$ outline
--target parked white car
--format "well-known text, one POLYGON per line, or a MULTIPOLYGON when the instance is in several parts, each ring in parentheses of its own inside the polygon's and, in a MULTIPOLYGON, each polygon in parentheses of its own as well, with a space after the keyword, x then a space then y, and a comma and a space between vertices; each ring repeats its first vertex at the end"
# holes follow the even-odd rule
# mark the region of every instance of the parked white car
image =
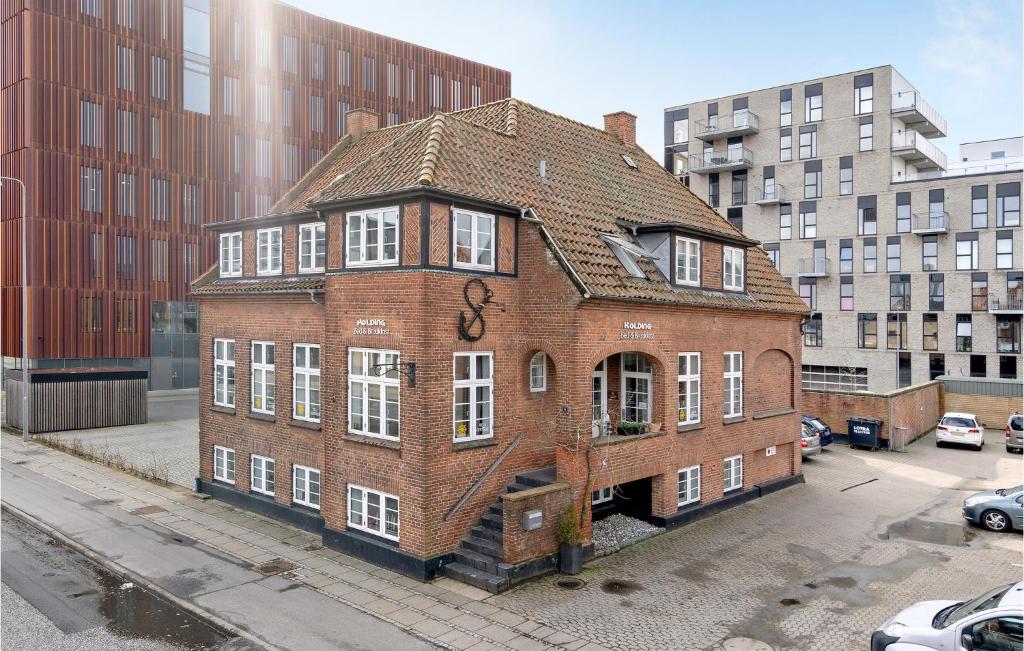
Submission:
POLYGON ((1024 629, 1024 581, 991 590, 969 601, 927 601, 918 603, 900 612, 872 634, 870 651, 918 651, 931 650, 954 651, 1021 651, 1024 629))
POLYGON ((940 420, 936 427, 936 445, 940 447, 945 443, 969 445, 980 451, 984 444, 984 427, 973 414, 954 412, 947 412, 940 420))

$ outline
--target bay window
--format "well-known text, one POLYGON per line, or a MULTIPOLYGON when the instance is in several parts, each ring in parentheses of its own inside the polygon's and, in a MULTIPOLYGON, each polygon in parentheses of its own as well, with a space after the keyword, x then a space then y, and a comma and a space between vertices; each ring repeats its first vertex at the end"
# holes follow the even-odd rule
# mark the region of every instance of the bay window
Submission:
POLYGON ((454 226, 453 230, 454 266, 458 268, 489 270, 494 270, 494 239, 495 219, 492 215, 456 209, 453 213, 454 226))
POLYGON ((744 288, 744 250, 739 248, 723 247, 723 288, 729 290, 737 290, 742 291, 744 288))
POLYGON ((299 256, 298 269, 300 273, 324 272, 326 262, 326 226, 322 221, 317 223, 303 224, 299 226, 299 256))
POLYGON ((257 230, 257 275, 263 275, 282 274, 282 230, 279 226, 275 228, 257 230))
POLYGON ((242 272, 242 232, 235 232, 220 235, 220 249, 219 272, 221 277, 241 276, 242 272))
POLYGON ((700 241, 681 237, 677 237, 675 254, 676 284, 699 285, 700 281, 700 241))
POLYGON ((347 238, 346 255, 346 267, 398 265, 399 210, 396 206, 391 208, 375 209, 348 213, 346 217, 347 221, 346 234, 347 238))

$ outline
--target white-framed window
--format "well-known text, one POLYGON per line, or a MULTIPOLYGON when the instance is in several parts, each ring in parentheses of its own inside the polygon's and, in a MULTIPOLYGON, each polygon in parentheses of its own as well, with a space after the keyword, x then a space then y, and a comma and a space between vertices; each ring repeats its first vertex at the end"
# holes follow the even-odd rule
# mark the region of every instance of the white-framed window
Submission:
POLYGON ((399 540, 400 530, 400 512, 399 497, 397 496, 349 484, 348 503, 348 526, 354 529, 360 530, 394 540, 399 540))
POLYGON ((214 463, 213 472, 215 480, 231 484, 235 484, 235 450, 219 446, 214 446, 214 463))
POLYGON ((282 227, 257 230, 257 275, 281 274, 282 270, 282 227))
POLYGON ((724 406, 724 417, 742 416, 742 395, 743 369, 742 352, 724 352, 724 388, 723 392, 724 406))
POLYGON ((270 496, 274 496, 275 484, 275 461, 269 458, 257 455, 251 455, 251 490, 255 492, 270 496))
POLYGON ((723 289, 744 290, 744 250, 739 248, 723 247, 723 289))
POLYGON ((300 273, 324 272, 326 261, 326 226, 324 222, 315 223, 303 224, 299 226, 299 262, 298 267, 300 273))
POLYGON ((597 505, 612 501, 614 494, 614 486, 611 486, 592 491, 592 498, 591 505, 597 505))
POLYGON ((398 244, 399 228, 398 221, 399 209, 394 207, 347 213, 347 230, 346 267, 394 265, 398 263, 398 244))
POLYGON ((348 384, 349 396, 349 416, 348 429, 352 433, 395 440, 400 439, 400 377, 399 368, 400 356, 398 351, 349 348, 348 384))
POLYGON ((621 410, 621 420, 629 422, 639 422, 646 423, 651 422, 651 401, 653 378, 652 368, 649 360, 644 354, 633 352, 626 352, 621 354, 622 401, 621 410))
POLYGON ((457 209, 453 211, 454 226, 453 230, 454 266, 460 268, 494 270, 494 231, 495 219, 493 215, 457 209))
POLYGON ((294 503, 302 505, 319 510, 321 493, 321 475, 320 470, 300 465, 293 465, 293 494, 292 498, 294 503))
POLYGON ((493 352, 454 353, 453 369, 454 381, 454 398, 453 435, 455 441, 470 440, 493 437, 492 413, 493 405, 493 352))
POLYGON ((235 404, 235 340, 214 339, 214 405, 234 408, 235 404))
POLYGON ((1012 269, 1013 257, 1013 237, 999 237, 1001 234, 997 234, 996 247, 996 269, 1012 269))
POLYGON ((855 93, 854 102, 854 111, 855 115, 860 115, 872 113, 873 109, 873 86, 858 87, 854 89, 855 93))
POLYGON ((859 151, 869 151, 873 149, 873 122, 867 122, 859 124, 859 151))
POLYGON ((697 465, 678 470, 678 506, 682 506, 698 502, 700 501, 700 493, 701 467, 697 465))
POLYGON ((219 272, 221 277, 241 276, 242 272, 242 232, 235 232, 220 235, 220 249, 219 272))
POLYGON ((779 226, 780 240, 788 240, 792 238, 792 208, 790 204, 780 206, 779 226))
POLYGON ((315 344, 294 344, 293 353, 293 418, 306 421, 319 422, 320 416, 320 346, 315 344))
POLYGON ((724 491, 727 492, 734 490, 741 489, 743 485, 743 459, 742 455, 738 455, 731 457, 725 458, 723 462, 723 477, 724 491))
POLYGON ((543 352, 537 352, 531 357, 530 366, 530 392, 542 392, 546 391, 547 368, 547 355, 543 352))
POLYGON ((974 270, 978 269, 979 261, 979 246, 977 240, 962 240, 956 242, 955 248, 956 254, 956 270, 974 270))
POLYGON ((275 342, 253 341, 251 345, 251 410, 257 412, 268 414, 275 414, 275 342))
POLYGON ((809 95, 805 97, 805 122, 817 122, 822 120, 823 114, 823 98, 820 93, 815 95, 809 95))
POLYGON ((700 352, 690 352, 688 353, 679 353, 678 360, 678 421, 680 425, 700 422, 700 399, 701 395, 700 368, 700 352))
POLYGON ((699 285, 700 281, 700 241, 681 237, 676 237, 676 284, 699 285))

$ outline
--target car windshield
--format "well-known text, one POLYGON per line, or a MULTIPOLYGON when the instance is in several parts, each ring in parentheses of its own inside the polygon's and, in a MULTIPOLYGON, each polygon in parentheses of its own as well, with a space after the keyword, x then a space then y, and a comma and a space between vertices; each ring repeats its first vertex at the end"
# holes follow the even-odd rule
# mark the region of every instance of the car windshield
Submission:
POLYGON ((1019 431, 1024 429, 1024 417, 1016 416, 1012 417, 1010 423, 1011 429, 1019 431))
POLYGON ((828 427, 820 420, 816 418, 813 418, 808 421, 810 425, 817 429, 823 430, 828 427))
POLYGON ((1020 485, 1015 487, 1000 489, 996 489, 995 493, 1003 496, 1007 495, 1011 495, 1024 490, 1024 485, 1020 485))
POLYGON ((973 419, 962 417, 944 417, 941 422, 942 425, 957 427, 962 427, 971 428, 976 427, 976 423, 973 419))
POLYGON ((939 614, 934 623, 935 628, 945 628, 971 615, 996 607, 1013 584, 991 590, 972 600, 946 610, 939 614))
POLYGON ((815 435, 813 431, 806 425, 801 428, 801 436, 804 438, 810 438, 815 435))

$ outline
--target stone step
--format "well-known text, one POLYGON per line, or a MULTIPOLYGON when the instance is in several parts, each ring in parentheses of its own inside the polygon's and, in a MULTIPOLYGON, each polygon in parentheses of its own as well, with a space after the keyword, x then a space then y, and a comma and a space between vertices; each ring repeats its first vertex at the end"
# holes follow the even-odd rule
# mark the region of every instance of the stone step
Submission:
POLYGON ((489 512, 497 515, 501 516, 503 512, 503 505, 501 501, 491 505, 489 508, 489 512))
POLYGON ((476 525, 471 529, 470 534, 477 537, 493 541, 500 544, 503 540, 503 533, 488 527, 479 525, 476 525))
POLYGON ((496 541, 478 537, 472 535, 462 539, 462 547, 490 556, 500 562, 503 558, 503 547, 501 543, 496 541))
POLYGON ((480 570, 472 566, 459 562, 455 562, 443 566, 446 576, 492 593, 496 594, 508 587, 508 580, 494 574, 480 570))
POLYGON ((458 562, 498 576, 498 571, 497 566, 501 559, 485 554, 479 552, 467 547, 464 547, 456 550, 454 556, 458 562))
POLYGON ((536 486, 529 485, 516 482, 508 485, 506 488, 506 493, 513 493, 528 490, 536 486))
POLYGON ((555 482, 557 479, 555 466, 538 469, 523 472, 516 475, 515 480, 518 483, 527 485, 533 487, 538 487, 548 485, 555 482))
POLYGON ((482 525, 498 531, 502 531, 502 516, 491 513, 488 513, 481 517, 480 521, 482 525))

